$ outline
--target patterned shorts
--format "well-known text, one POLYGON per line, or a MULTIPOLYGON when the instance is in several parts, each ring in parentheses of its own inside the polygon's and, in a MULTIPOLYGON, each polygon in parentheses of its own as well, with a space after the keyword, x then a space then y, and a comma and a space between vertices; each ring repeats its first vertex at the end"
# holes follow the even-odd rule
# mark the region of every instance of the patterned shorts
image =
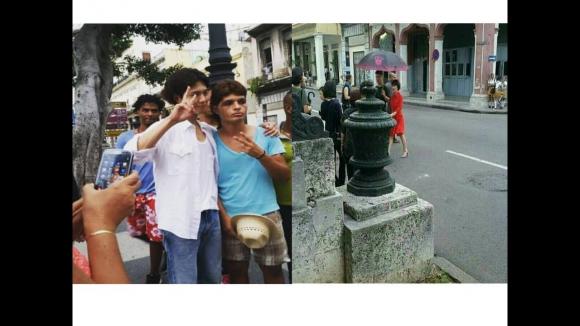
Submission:
POLYGON ((128 216, 127 221, 128 231, 131 236, 136 237, 146 234, 149 240, 155 242, 161 242, 163 238, 156 221, 155 200, 155 193, 148 193, 146 194, 136 194, 134 215, 128 216))
POLYGON ((233 261, 249 261, 251 251, 257 264, 264 266, 275 266, 290 262, 286 241, 283 235, 284 233, 282 223, 282 219, 279 211, 275 211, 264 215, 273 221, 282 235, 279 239, 273 239, 272 237, 265 247, 258 249, 251 249, 247 247, 240 241, 236 238, 228 236, 224 236, 223 241, 223 259, 233 261))

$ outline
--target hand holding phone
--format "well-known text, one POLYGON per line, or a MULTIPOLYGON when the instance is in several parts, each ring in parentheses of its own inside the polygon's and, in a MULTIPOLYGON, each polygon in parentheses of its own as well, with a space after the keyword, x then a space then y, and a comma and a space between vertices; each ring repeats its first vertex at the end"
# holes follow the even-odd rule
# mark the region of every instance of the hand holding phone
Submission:
POLYGON ((132 152, 119 149, 106 149, 103 153, 97 174, 95 185, 95 189, 106 189, 113 183, 124 178, 130 174, 132 166, 133 156, 132 152))
POLYGON ((83 202, 82 209, 84 234, 90 234, 95 231, 103 229, 106 230, 114 231, 122 220, 133 212, 135 201, 135 193, 139 188, 141 183, 137 172, 134 172, 122 180, 112 185, 107 190, 95 190, 91 184, 85 185, 83 189, 83 202))

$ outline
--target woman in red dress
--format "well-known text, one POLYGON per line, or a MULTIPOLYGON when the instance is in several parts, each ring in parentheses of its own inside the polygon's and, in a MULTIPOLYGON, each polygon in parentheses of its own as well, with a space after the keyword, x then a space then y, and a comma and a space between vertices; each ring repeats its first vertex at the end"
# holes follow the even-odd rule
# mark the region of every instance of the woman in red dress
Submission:
POLYGON ((397 123, 395 127, 390 130, 389 139, 388 151, 390 154, 390 149, 393 142, 394 137, 397 136, 401 139, 403 147, 403 153, 401 157, 404 158, 408 157, 408 152, 407 141, 404 133, 405 129, 405 125, 403 113, 402 111, 403 107, 403 98, 399 91, 400 87, 400 83, 398 80, 394 80, 391 82, 392 88, 392 95, 390 100, 390 104, 391 110, 390 116, 395 119, 397 123))

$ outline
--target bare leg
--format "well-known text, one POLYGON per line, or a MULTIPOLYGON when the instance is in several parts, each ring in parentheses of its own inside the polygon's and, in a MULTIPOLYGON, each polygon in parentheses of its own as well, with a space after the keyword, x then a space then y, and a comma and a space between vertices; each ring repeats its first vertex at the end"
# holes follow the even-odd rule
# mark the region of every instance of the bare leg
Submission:
POLYGON ((261 270, 262 270, 264 281, 265 284, 285 284, 281 265, 273 266, 266 266, 260 265, 261 270))
POLYGON ((393 137, 389 136, 388 147, 388 155, 390 155, 390 149, 393 143, 393 137))
POLYGON ((226 267, 230 275, 230 282, 233 284, 249 284, 249 277, 248 273, 249 261, 226 261, 226 267))
POLYGON ((403 145, 403 156, 401 157, 406 157, 408 154, 408 150, 406 136, 403 134, 401 134, 400 137, 401 140, 403 145))

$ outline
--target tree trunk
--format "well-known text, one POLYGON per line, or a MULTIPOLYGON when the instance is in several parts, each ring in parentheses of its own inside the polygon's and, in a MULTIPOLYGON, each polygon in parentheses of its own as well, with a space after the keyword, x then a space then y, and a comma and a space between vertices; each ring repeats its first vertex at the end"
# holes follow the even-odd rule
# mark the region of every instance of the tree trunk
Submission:
POLYGON ((113 69, 110 57, 111 47, 111 25, 99 24, 85 24, 75 36, 73 42, 74 63, 76 74, 76 100, 74 104, 75 110, 75 126, 73 130, 73 173, 80 186, 89 183, 95 182, 96 175, 102 152, 102 146, 107 117, 111 109, 110 99, 112 91, 113 75, 113 69))

